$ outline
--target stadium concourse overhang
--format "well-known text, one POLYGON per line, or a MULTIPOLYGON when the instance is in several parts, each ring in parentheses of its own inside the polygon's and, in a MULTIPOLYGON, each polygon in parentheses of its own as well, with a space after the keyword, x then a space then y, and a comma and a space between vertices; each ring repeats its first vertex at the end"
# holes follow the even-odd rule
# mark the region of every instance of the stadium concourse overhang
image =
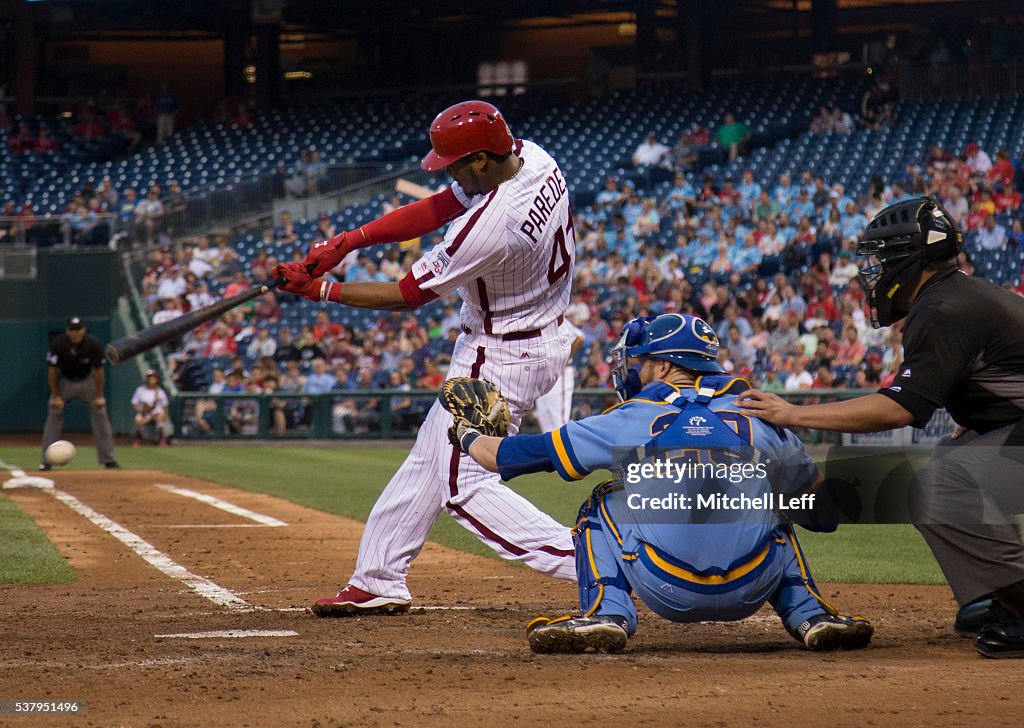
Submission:
POLYGON ((931 26, 962 34, 981 23, 1007 23, 1024 17, 1024 3, 1015 0, 379 0, 373 2, 333 0, 0 0, 0 45, 0 86, 13 91, 19 113, 33 113, 36 97, 80 96, 157 87, 162 79, 196 96, 196 105, 224 96, 248 99, 262 107, 273 105, 284 95, 306 92, 317 95, 406 87, 473 85, 482 62, 525 61, 531 82, 586 78, 594 59, 635 73, 674 73, 696 88, 710 80, 712 71, 809 64, 814 53, 845 53, 859 61, 865 44, 881 34, 931 26), (169 75, 163 79, 147 76, 144 67, 169 75), (210 64, 219 64, 224 73, 210 73, 210 64))

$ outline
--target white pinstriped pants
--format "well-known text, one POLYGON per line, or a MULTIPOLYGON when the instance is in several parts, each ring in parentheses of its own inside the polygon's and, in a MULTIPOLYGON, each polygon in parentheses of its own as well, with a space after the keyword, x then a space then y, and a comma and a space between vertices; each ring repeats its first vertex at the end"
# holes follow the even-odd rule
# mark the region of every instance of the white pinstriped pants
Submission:
POLYGON ((565 425, 571 419, 571 410, 575 371, 571 366, 566 366, 552 388, 537 399, 533 413, 541 432, 551 432, 565 425))
MULTIPOLYGON (((362 534, 355 572, 348 584, 380 596, 411 599, 405 580, 412 560, 417 556, 443 509, 503 558, 518 560, 539 571, 558 578, 576 580, 574 549, 569 529, 538 509, 530 502, 501 483, 498 476, 487 471, 452 447, 446 435, 453 417, 435 401, 418 435, 412 450, 375 503, 362 534)), ((573 334, 551 325, 549 335, 517 341, 503 341, 495 336, 462 334, 456 342, 448 377, 471 376, 495 383, 510 402, 512 435, 517 432, 523 413, 533 408, 536 397, 550 389, 568 360, 573 334)))

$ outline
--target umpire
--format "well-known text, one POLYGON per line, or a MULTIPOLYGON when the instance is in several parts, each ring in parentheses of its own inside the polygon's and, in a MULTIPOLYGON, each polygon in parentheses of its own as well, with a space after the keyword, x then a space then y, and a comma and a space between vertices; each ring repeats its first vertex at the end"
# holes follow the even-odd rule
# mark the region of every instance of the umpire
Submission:
POLYGON ((849 432, 874 432, 910 425, 923 427, 937 409, 945 407, 960 428, 937 448, 928 465, 919 470, 911 487, 914 522, 935 555, 959 605, 955 629, 962 636, 978 635, 974 646, 984 657, 1024 657, 1024 546, 1016 518, 1024 490, 1024 411, 1024 299, 989 282, 962 274, 955 263, 963 239, 952 218, 932 199, 927 197, 904 200, 880 211, 869 224, 857 251, 865 260, 860 269, 875 328, 904 320, 904 361, 892 385, 859 399, 807 406, 791 405, 775 395, 751 390, 738 397, 744 413, 780 425, 849 432), (1007 507, 1006 495, 1018 502, 1007 507))
POLYGON ((48 383, 50 394, 48 413, 44 429, 40 470, 50 470, 51 466, 46 460, 45 449, 61 436, 66 403, 77 399, 89 403, 91 426, 97 450, 98 462, 109 469, 120 468, 116 460, 112 429, 107 413, 104 393, 105 377, 104 368, 105 360, 99 340, 89 334, 81 318, 74 316, 69 318, 64 332, 53 339, 47 356, 48 368, 48 383))

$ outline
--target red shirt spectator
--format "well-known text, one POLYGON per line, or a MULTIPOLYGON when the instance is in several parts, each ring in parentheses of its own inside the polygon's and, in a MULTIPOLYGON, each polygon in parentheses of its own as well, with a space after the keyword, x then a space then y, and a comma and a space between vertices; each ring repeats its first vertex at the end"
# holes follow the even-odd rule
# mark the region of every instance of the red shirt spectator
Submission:
POLYGON ((329 335, 336 338, 342 333, 342 327, 338 324, 330 321, 327 311, 320 311, 317 315, 317 321, 313 328, 314 341, 318 343, 323 340, 324 337, 329 335))
POLYGON ((835 321, 839 316, 839 311, 830 288, 824 288, 821 296, 812 300, 808 305, 806 314, 806 318, 811 319, 822 319, 828 321, 835 321))
POLYGON ((248 289, 251 285, 243 272, 238 272, 235 276, 234 280, 225 287, 223 294, 223 298, 230 298, 248 289))
POLYGON ((136 127, 135 121, 131 117, 124 108, 123 104, 117 103, 111 110, 107 112, 105 119, 111 130, 118 131, 134 131, 136 127))
POLYGON ((694 123, 687 134, 690 144, 696 147, 704 147, 710 145, 710 134, 708 130, 698 123, 694 123))
POLYGON ((858 366, 864 360, 866 349, 863 343, 859 340, 857 331, 854 326, 847 326, 844 330, 844 339, 839 345, 839 349, 836 358, 835 363, 840 366, 858 366))
POLYGON ((995 191, 992 197, 992 201, 995 205, 997 212, 1003 212, 1016 210, 1020 207, 1021 199, 1021 194, 1010 188, 995 191))
POLYGON ((218 323, 211 334, 205 355, 209 357, 216 357, 228 355, 233 355, 237 353, 237 345, 233 336, 228 326, 222 323, 218 323))
POLYGON ((81 137, 86 140, 95 140, 106 136, 106 128, 97 120, 92 112, 86 112, 83 117, 78 123, 71 127, 72 131, 81 137))
POLYGON ((980 229, 985 220, 990 214, 988 210, 983 208, 972 208, 971 211, 965 219, 963 226, 965 230, 972 231, 980 229))
POLYGON ((996 160, 992 167, 987 174, 988 179, 993 182, 1000 182, 1007 187, 1011 187, 1013 183, 1015 175, 1015 171, 1012 163, 1006 150, 999 150, 996 155, 996 160))
POLYGON ((8 139, 12 152, 16 154, 31 151, 34 147, 36 139, 25 122, 20 122, 17 131, 8 139))
POLYGON ((44 127, 40 131, 39 135, 34 142, 34 151, 42 153, 47 153, 55 151, 61 147, 56 138, 44 127))

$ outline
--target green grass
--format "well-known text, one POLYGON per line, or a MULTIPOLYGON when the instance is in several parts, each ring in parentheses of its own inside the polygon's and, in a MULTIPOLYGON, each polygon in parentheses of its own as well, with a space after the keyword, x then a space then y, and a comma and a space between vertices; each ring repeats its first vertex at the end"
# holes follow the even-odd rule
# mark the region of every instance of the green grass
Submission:
POLYGON ((6 495, 0 494, 0 583, 22 583, 41 584, 64 583, 75 581, 76 575, 46 536, 24 512, 6 495))
MULTIPOLYGON (((118 449, 118 459, 128 469, 154 469, 227 484, 283 498, 319 510, 365 520, 377 496, 405 457, 405 449, 327 446, 320 448, 254 445, 249 447, 185 446, 166 448, 118 449)), ((911 525, 853 525, 841 527, 835 534, 799 533, 815 577, 823 581, 878 583, 944 583, 943 577, 924 542, 911 525)), ((554 475, 532 475, 514 480, 514 489, 563 523, 572 524, 580 504, 599 479, 595 475, 577 484, 566 484, 554 475)), ((468 552, 490 556, 494 553, 449 517, 441 517, 430 535, 432 541, 468 552)), ((38 460, 38 448, 0 448, 0 460, 30 466, 38 460)), ((84 448, 68 469, 96 469, 94 450, 84 448)))

